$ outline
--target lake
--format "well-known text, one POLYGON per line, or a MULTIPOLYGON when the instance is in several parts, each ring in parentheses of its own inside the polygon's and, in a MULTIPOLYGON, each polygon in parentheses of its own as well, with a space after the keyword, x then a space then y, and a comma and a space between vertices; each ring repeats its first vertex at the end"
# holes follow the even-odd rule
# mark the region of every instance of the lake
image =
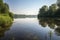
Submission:
POLYGON ((60 31, 59 31, 60 29, 59 29, 60 27, 59 26, 60 26, 59 20, 55 20, 55 21, 53 19, 49 19, 50 21, 47 20, 45 21, 43 18, 42 20, 39 20, 37 18, 18 18, 18 19, 14 19, 14 22, 13 23, 12 26, 9 27, 9 29, 5 29, 5 30, 0 30, 0 40, 60 40, 60 31), (51 20, 52 20, 52 23, 51 20), (58 21, 58 24, 57 21, 58 21), (51 26, 49 27, 49 26, 51 26), (48 24, 49 23, 49 24, 48 24), (57 23, 57 24, 56 23, 57 23), (59 24, 59 25, 58 25, 59 24), (58 26, 58 27, 57 27, 58 26))

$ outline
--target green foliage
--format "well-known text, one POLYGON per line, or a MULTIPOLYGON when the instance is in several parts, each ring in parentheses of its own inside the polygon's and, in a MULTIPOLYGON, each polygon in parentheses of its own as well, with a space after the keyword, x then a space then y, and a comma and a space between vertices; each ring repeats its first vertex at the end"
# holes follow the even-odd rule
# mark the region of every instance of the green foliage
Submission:
POLYGON ((48 11, 48 7, 47 6, 43 6, 40 10, 39 12, 44 13, 47 11, 48 11))
POLYGON ((2 0, 0 0, 0 3, 4 1, 2 0))
POLYGON ((38 19, 39 17, 56 17, 56 14, 59 15, 60 11, 58 11, 60 8, 56 4, 52 4, 51 6, 49 6, 49 9, 48 6, 45 5, 42 8, 40 8, 40 10, 39 10, 38 19), (58 13, 58 14, 57 14, 58 13))
POLYGON ((0 3, 0 14, 8 14, 9 16, 10 12, 9 11, 9 7, 7 3, 0 3))
POLYGON ((4 27, 8 26, 12 23, 12 19, 8 16, 4 16, 0 15, 0 26, 4 27))
POLYGON ((12 22, 13 20, 13 13, 9 12, 9 7, 7 3, 3 3, 3 0, 0 0, 0 26, 3 27, 9 26, 12 22))
POLYGON ((12 12, 9 12, 9 16, 13 21, 14 15, 12 12))
POLYGON ((56 4, 52 4, 49 8, 49 11, 55 12, 57 8, 56 4))
POLYGON ((9 7, 7 3, 4 3, 4 4, 7 8, 8 10, 9 8, 9 7))
POLYGON ((39 15, 42 16, 43 15, 44 17, 44 15, 48 10, 48 6, 44 5, 39 11, 39 15))
POLYGON ((13 17, 13 13, 11 12, 9 12, 9 15, 12 19, 13 17))
POLYGON ((59 8, 60 6, 60 0, 57 0, 57 4, 59 8))
POLYGON ((6 4, 4 4, 0 6, 0 13, 5 14, 9 12, 9 10, 6 4))
POLYGON ((55 14, 55 17, 60 17, 60 8, 55 12, 54 16, 55 14))
POLYGON ((4 3, 3 2, 3 0, 0 0, 0 4, 4 3))

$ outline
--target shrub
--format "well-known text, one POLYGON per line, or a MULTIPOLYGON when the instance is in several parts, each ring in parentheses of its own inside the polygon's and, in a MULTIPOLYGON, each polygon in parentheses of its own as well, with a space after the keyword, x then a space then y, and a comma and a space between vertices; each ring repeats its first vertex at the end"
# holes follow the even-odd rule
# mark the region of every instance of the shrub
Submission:
POLYGON ((8 16, 6 16, 0 15, 0 26, 5 27, 9 26, 12 22, 12 19, 8 16))

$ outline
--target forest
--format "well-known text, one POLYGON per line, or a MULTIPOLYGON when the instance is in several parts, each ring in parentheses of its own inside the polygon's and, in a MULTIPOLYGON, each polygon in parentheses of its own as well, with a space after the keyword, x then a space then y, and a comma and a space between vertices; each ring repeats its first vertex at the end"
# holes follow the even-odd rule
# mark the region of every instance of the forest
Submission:
POLYGON ((3 2, 3 0, 0 0, 0 28, 5 27, 7 27, 11 25, 13 21, 13 13, 9 11, 9 5, 8 4, 3 2))
POLYGON ((48 6, 45 5, 43 6, 39 9, 38 18, 42 17, 46 17, 55 18, 60 18, 60 5, 58 4, 52 4, 52 5, 48 7, 48 6))

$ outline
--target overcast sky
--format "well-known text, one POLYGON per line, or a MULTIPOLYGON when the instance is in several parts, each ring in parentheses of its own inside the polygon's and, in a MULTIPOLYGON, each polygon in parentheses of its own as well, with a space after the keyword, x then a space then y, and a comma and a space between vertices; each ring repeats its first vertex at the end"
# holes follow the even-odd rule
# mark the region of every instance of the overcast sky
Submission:
POLYGON ((40 8, 44 5, 50 6, 51 4, 56 3, 56 0, 4 0, 4 2, 5 2, 9 5, 10 9, 10 11, 14 13, 15 14, 20 14, 33 15, 37 15, 38 14, 39 8, 40 8))

